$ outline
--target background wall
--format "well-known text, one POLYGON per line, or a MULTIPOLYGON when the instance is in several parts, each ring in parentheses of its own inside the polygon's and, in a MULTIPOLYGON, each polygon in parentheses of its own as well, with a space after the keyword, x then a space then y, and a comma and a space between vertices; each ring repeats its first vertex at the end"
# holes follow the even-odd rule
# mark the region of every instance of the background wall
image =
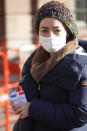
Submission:
POLYGON ((5 36, 6 31, 5 28, 5 5, 4 7, 5 3, 5 0, 0 0, 0 44, 2 40, 5 36))
MULTIPOLYGON (((16 48, 14 47, 19 47, 26 44, 31 44, 33 43, 32 40, 34 32, 33 27, 34 29, 34 17, 36 13, 38 8, 43 4, 52 0, 0 0, 0 40, 3 40, 1 39, 6 38, 7 42, 6 43, 7 47, 11 47, 16 48)), ((64 2, 72 11, 73 13, 75 9, 75 0, 58 0, 64 2)), ((83 29, 79 29, 79 35, 82 39, 86 38, 87 28, 83 29)), ((75 14, 74 12, 73 14, 75 14)))
POLYGON ((32 17, 30 13, 31 11, 31 1, 29 0, 5 0, 5 14, 6 34, 7 42, 7 46, 12 47, 20 47, 20 45, 31 43, 31 37, 32 33, 31 35, 32 28, 31 23, 32 17))

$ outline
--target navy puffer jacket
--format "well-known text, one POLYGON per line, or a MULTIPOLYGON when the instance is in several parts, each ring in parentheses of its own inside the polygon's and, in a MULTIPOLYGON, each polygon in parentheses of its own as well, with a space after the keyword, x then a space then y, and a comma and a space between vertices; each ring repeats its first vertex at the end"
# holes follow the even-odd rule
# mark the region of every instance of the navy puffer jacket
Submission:
MULTIPOLYGON (((26 96, 28 101, 32 101, 29 110, 29 119, 31 122, 31 131, 87 131, 87 54, 81 47, 77 50, 69 54, 65 57, 50 71, 43 77, 38 85, 33 78, 30 72, 32 58, 34 54, 29 58, 27 60, 24 65, 22 75, 22 79, 20 83, 21 84, 26 96)), ((87 41, 79 41, 80 45, 84 47, 83 48, 87 49, 87 41)), ((28 126, 27 127, 26 131, 29 131, 28 126)))

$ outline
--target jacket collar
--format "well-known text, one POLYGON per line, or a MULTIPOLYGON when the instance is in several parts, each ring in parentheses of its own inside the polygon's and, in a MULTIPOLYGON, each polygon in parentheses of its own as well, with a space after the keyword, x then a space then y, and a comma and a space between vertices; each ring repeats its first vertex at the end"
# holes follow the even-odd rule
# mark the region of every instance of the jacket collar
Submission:
POLYGON ((76 38, 76 40, 68 42, 62 49, 55 53, 51 56, 49 56, 51 55, 47 52, 40 46, 36 52, 32 60, 32 62, 31 73, 36 82, 39 83, 39 82, 46 74, 47 73, 51 70, 52 70, 52 68, 56 66, 56 64, 60 61, 67 55, 79 47, 78 45, 78 41, 76 38))

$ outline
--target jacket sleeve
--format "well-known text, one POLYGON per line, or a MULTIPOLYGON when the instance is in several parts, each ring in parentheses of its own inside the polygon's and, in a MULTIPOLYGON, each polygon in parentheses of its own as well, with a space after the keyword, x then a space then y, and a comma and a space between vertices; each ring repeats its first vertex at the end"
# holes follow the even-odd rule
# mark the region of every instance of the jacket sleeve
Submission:
POLYGON ((82 46, 87 52, 87 40, 79 40, 79 45, 82 46))
POLYGON ((33 99, 30 106, 29 110, 29 114, 30 118, 36 119, 37 120, 45 124, 46 124, 51 127, 58 128, 70 129, 82 126, 86 123, 87 123, 87 67, 84 67, 83 72, 82 70, 82 75, 81 79, 78 84, 76 89, 72 91, 69 92, 69 103, 67 104, 56 104, 45 101, 44 101, 37 99, 33 99))
POLYGON ((33 98, 37 98, 38 96, 38 86, 34 79, 33 78, 30 71, 31 69, 31 64, 33 55, 34 57, 35 51, 26 61, 23 67, 22 72, 22 78, 19 84, 20 85, 21 85, 23 90, 24 90, 27 100, 27 101, 31 101, 33 98))

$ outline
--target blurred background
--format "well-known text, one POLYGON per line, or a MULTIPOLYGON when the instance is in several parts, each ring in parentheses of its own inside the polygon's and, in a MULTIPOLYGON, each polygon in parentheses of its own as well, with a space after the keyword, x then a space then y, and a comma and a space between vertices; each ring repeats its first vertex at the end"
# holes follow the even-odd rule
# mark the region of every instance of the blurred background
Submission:
MULTIPOLYGON (((38 38, 35 36, 34 31, 34 19, 37 11, 40 6, 46 2, 51 1, 49 0, 0 0, 0 131, 11 131, 12 127, 13 126, 15 121, 18 117, 19 116, 16 116, 12 115, 9 108, 8 93, 11 88, 15 88, 19 87, 18 84, 21 78, 21 70, 25 61, 30 54, 37 48, 38 48, 38 38)), ((79 31, 79 39, 82 39, 87 40, 87 0, 58 0, 65 3, 71 9, 77 24, 79 31)))

